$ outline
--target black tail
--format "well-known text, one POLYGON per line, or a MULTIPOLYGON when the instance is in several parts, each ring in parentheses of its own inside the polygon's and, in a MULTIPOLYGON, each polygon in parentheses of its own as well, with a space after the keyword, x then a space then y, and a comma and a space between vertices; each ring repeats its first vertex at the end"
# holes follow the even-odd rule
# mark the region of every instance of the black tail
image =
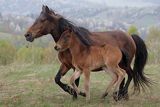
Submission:
POLYGON ((133 75, 134 87, 134 91, 136 91, 140 92, 140 88, 142 87, 142 89, 146 89, 145 88, 150 86, 151 81, 146 77, 143 71, 144 69, 144 67, 147 61, 148 55, 147 49, 145 44, 144 42, 138 35, 134 34, 132 35, 131 35, 136 45, 136 50, 135 59, 133 71, 133 75))

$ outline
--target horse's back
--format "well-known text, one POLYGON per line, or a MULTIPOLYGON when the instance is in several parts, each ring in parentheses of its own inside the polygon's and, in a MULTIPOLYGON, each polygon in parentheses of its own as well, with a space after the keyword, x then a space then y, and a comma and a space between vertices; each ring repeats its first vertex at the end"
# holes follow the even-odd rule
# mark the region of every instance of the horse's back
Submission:
POLYGON ((128 33, 118 30, 114 30, 116 31, 112 31, 98 32, 92 32, 92 36, 91 38, 97 42, 100 42, 104 44, 104 43, 109 44, 113 46, 116 46, 120 48, 122 50, 120 51, 125 51, 125 53, 127 53, 131 59, 130 59, 131 61, 134 55, 136 50, 136 46, 133 39, 132 38, 128 33))
POLYGON ((117 44, 117 42, 120 44, 125 44, 127 42, 133 42, 133 41, 132 37, 128 34, 124 32, 119 30, 114 30, 116 31, 111 31, 99 32, 95 32, 91 33, 93 34, 92 38, 97 40, 98 41, 102 41, 103 43, 103 41, 107 42, 111 44, 117 44), (98 39, 99 40, 96 39, 97 37, 98 39))

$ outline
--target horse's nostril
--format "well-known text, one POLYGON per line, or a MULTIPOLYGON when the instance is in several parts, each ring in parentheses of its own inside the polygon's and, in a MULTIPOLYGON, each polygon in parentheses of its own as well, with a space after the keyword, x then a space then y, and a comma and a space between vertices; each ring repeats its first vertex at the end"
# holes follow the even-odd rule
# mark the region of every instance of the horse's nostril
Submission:
POLYGON ((26 34, 23 36, 27 37, 30 35, 26 34))
POLYGON ((26 40, 31 42, 35 39, 33 38, 31 33, 27 33, 23 36, 25 36, 26 40))
POLYGON ((28 33, 27 33, 23 36, 28 37, 32 34, 28 33))

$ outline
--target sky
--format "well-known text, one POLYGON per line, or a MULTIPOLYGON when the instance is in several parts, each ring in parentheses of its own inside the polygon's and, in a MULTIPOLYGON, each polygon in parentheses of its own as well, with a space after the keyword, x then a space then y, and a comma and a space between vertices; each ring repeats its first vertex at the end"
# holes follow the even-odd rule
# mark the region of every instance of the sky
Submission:
POLYGON ((118 7, 116 6, 123 6, 136 7, 134 6, 138 7, 151 6, 160 5, 160 1, 160 0, 159 1, 157 0, 88 0, 88 1, 96 3, 102 4, 102 3, 106 5, 118 7), (159 4, 157 4, 158 2, 159 4))
POLYGON ((139 7, 156 6, 160 5, 160 0, 0 0, 0 13, 22 13, 35 13, 40 12, 37 10, 41 10, 41 8, 43 4, 48 5, 48 6, 57 10, 65 8, 66 9, 65 7, 70 8, 83 7, 88 6, 98 8, 97 6, 105 7, 109 6, 114 7, 139 7))

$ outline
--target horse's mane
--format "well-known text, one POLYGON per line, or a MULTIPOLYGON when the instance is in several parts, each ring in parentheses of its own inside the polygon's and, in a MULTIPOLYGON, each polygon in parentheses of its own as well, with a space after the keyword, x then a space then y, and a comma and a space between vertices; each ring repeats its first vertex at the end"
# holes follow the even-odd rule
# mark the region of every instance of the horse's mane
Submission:
POLYGON ((86 46, 90 46, 93 45, 93 41, 91 40, 89 36, 90 32, 90 31, 85 28, 76 26, 70 21, 62 17, 62 18, 59 19, 59 23, 58 26, 59 24, 58 30, 59 28, 59 33, 62 34, 66 29, 67 28, 71 29, 76 35, 82 44, 86 46))

